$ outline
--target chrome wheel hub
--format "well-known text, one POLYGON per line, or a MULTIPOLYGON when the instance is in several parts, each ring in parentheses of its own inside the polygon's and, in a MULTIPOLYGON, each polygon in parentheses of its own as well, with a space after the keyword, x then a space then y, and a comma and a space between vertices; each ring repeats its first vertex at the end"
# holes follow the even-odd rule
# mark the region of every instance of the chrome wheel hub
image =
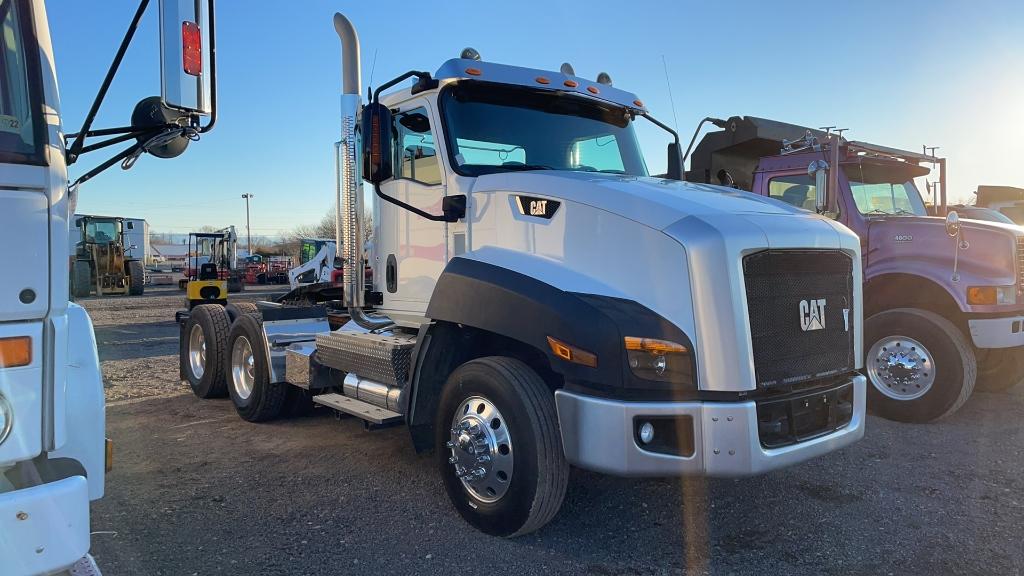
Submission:
POLYGON ((929 391, 935 380, 935 368, 931 354, 921 343, 911 338, 900 336, 891 336, 877 341, 869 350, 866 361, 868 373, 872 383, 879 392, 891 398, 904 401, 917 399, 929 391))
POLYGON ((486 503, 495 502, 507 492, 513 471, 513 447, 507 423, 492 402, 483 397, 475 396, 461 402, 454 415, 447 445, 450 451, 449 461, 454 467, 455 473, 467 491, 473 498, 486 503))
POLYGON ((190 332, 189 339, 189 351, 188 356, 190 369, 194 377, 198 380, 202 378, 205 371, 206 353, 206 344, 202 329, 199 324, 194 324, 190 332))
POLYGON ((255 378, 254 358, 251 345, 247 338, 240 335, 234 342, 232 347, 231 372, 232 385, 237 396, 243 400, 247 400, 252 394, 255 378))

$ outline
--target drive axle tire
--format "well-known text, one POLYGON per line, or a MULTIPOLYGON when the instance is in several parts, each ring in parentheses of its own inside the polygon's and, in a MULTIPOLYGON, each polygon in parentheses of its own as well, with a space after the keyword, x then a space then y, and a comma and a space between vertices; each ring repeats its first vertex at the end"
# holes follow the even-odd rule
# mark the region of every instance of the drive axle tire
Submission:
POLYGON ((88 261, 80 260, 76 260, 73 265, 73 292, 75 297, 86 297, 90 295, 92 290, 91 286, 92 282, 91 268, 88 261))
POLYGON ((982 350, 978 355, 978 372, 976 389, 988 392, 1003 392, 1014 388, 1024 381, 1024 350, 1017 348, 1004 349, 982 350))
POLYGON ((260 422, 274 419, 281 414, 290 385, 285 383, 270 383, 268 361, 260 318, 255 314, 246 314, 237 318, 233 323, 229 334, 225 362, 229 395, 240 417, 249 422, 260 422))
POLYGON ((435 424, 438 465, 447 492, 454 506, 466 521, 483 532, 497 536, 512 537, 530 533, 544 526, 555 516, 562 504, 568 480, 569 467, 564 457, 553 395, 543 380, 523 362, 509 357, 488 357, 467 362, 451 374, 443 389, 435 424))
POLYGON ((953 413, 961 407, 971 395, 976 381, 977 365, 974 352, 959 329, 951 322, 930 311, 908 308, 885 310, 866 319, 864 344, 866 349, 865 369, 870 385, 868 389, 868 407, 881 417, 895 421, 922 423, 935 421, 953 413))
POLYGON ((180 353, 180 363, 194 394, 200 398, 213 398, 226 396, 226 385, 224 369, 225 349, 229 332, 229 320, 223 307, 215 304, 201 304, 192 309, 182 335, 183 340, 180 353))
POLYGON ((126 270, 129 280, 129 295, 137 296, 144 293, 145 274, 142 262, 137 260, 131 260, 126 262, 126 270))
POLYGON ((259 315, 259 310, 257 306, 254 302, 233 302, 226 305, 225 309, 231 322, 240 317, 246 314, 255 314, 259 315))

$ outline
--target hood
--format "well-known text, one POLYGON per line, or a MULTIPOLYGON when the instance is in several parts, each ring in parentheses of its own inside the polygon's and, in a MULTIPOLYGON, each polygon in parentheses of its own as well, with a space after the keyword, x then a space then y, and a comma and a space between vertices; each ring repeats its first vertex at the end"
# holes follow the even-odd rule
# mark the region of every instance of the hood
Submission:
POLYGON ((490 174, 478 177, 471 192, 480 193, 503 191, 559 198, 609 211, 660 230, 688 216, 709 217, 732 214, 755 214, 813 216, 806 212, 779 201, 731 188, 648 177, 640 177, 573 171, 537 171, 490 174))
MULTIPOLYGON (((900 216, 870 219, 867 261, 873 272, 888 271, 888 267, 904 268, 913 264, 927 267, 945 280, 952 271, 956 241, 947 235, 943 217, 900 216)), ((1017 226, 1000 223, 961 219, 961 235, 967 244, 959 250, 959 270, 963 285, 1010 285, 1016 283, 1017 239, 1024 236, 1024 230, 1017 226)))

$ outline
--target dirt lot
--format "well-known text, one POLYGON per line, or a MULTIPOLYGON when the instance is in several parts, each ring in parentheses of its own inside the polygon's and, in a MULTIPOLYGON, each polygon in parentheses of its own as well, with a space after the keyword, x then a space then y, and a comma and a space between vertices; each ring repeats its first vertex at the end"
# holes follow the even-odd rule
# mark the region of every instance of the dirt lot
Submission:
POLYGON ((626 480, 574 470, 565 506, 552 524, 540 532, 514 540, 493 539, 469 528, 448 504, 431 459, 413 454, 403 427, 366 432, 357 420, 322 415, 261 425, 240 421, 228 401, 199 401, 177 380, 177 328, 172 319, 182 293, 167 290, 129 299, 85 299, 94 321, 108 390, 108 434, 115 440, 115 469, 107 478, 107 497, 93 505, 93 551, 106 575, 153 574, 619 574, 1008 574, 1024 572, 1024 434, 1021 429, 1024 388, 1005 394, 979 393, 954 417, 935 425, 913 426, 869 418, 866 439, 846 450, 768 476, 734 481, 626 480))

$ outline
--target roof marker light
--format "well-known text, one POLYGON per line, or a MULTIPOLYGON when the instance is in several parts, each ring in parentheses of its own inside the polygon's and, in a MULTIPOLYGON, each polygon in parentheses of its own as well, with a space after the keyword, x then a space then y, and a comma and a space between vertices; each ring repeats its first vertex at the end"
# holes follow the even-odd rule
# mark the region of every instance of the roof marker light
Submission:
POLYGON ((465 71, 468 75, 477 76, 481 75, 481 70, 477 68, 470 67, 465 70, 465 71))
POLYGON ((634 100, 632 103, 638 107, 644 107, 644 105, 642 101, 638 99, 634 100))
POLYGON ((550 81, 548 78, 541 76, 537 76, 539 77, 536 77, 535 81, 540 84, 546 85, 550 83, 550 81))
POLYGON ((599 94, 600 90, 596 87, 592 86, 587 86, 587 91, 593 94, 599 94))
POLYGON ((567 87, 574 88, 578 87, 579 83, 573 80, 565 80, 563 84, 567 87))

